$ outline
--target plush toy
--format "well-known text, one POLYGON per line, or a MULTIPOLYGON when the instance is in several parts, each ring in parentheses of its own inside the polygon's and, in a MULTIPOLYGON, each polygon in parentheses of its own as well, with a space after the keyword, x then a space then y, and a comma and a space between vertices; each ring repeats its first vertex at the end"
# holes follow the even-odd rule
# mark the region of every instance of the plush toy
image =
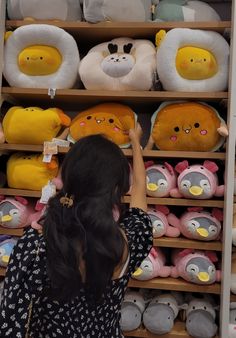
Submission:
POLYGON ((230 315, 229 330, 229 334, 228 338, 236 338, 236 302, 231 302, 230 305, 230 315))
POLYGON ((18 152, 11 155, 7 163, 7 181, 10 188, 22 189, 35 190, 40 190, 52 179, 57 176, 59 164, 57 159, 54 155, 50 163, 43 163, 43 155, 37 154, 30 154, 18 152))
POLYGON ((3 144, 5 142, 5 138, 2 126, 2 124, 0 121, 0 144, 3 144))
POLYGON ((216 318, 216 309, 218 309, 212 297, 209 295, 204 294, 202 298, 197 298, 192 295, 186 308, 186 330, 191 337, 198 338, 211 338, 215 337, 218 328, 215 322, 216 318))
POLYGON ((0 235, 0 266, 3 267, 7 267, 7 265, 9 261, 11 253, 14 247, 17 242, 17 239, 10 236, 2 235, 0 235))
POLYGON ((216 174, 218 170, 218 166, 213 162, 208 160, 204 161, 203 165, 198 164, 189 166, 188 161, 184 160, 176 165, 175 170, 180 174, 177 181, 178 189, 173 189, 170 193, 171 197, 180 198, 182 197, 196 199, 209 199, 214 196, 218 197, 222 197, 224 194, 224 185, 218 185, 218 178, 216 174))
POLYGON ((192 239, 204 241, 211 241, 219 239, 219 237, 221 230, 221 221, 223 221, 223 213, 221 209, 213 208, 211 213, 199 207, 191 207, 193 208, 188 208, 186 212, 178 219, 174 214, 170 214, 168 218, 169 223, 173 226, 180 230, 181 234, 187 238, 192 239))
POLYGON ((4 75, 10 86, 29 88, 50 88, 57 89, 72 88, 77 80, 77 71, 80 59, 77 44, 73 37, 68 33, 62 29, 52 25, 40 24, 23 25, 18 28, 7 38, 4 50, 4 75))
POLYGON ((163 236, 172 237, 177 237, 180 235, 180 231, 178 227, 170 226, 169 223, 169 218, 171 215, 169 210, 168 207, 159 205, 161 206, 156 205, 153 209, 149 208, 148 210, 148 214, 152 222, 153 232, 153 236, 154 238, 158 238, 163 236))
POLYGON ((152 88, 154 77, 156 70, 156 51, 154 45, 149 40, 136 40, 128 38, 117 38, 108 42, 102 43, 92 48, 82 60, 79 67, 79 73, 82 81, 86 89, 97 90, 149 90, 152 88))
POLYGON ((232 232, 232 243, 235 247, 236 245, 236 204, 233 204, 233 217, 232 232))
POLYGON ((154 165, 154 162, 150 161, 145 164, 146 170, 146 182, 147 180, 146 192, 148 196, 157 197, 166 197, 170 196, 171 191, 176 189, 176 180, 177 182, 176 174, 173 168, 169 163, 165 162, 164 164, 160 164, 154 165))
POLYGON ((73 143, 81 138, 85 136, 96 134, 103 134, 113 141, 115 143, 121 147, 127 147, 131 144, 127 132, 129 129, 134 128, 137 117, 135 113, 128 106, 116 103, 105 103, 97 105, 78 114, 73 120, 70 127, 69 132, 68 140, 73 143))
POLYGON ((14 198, 8 197, 10 198, 5 198, 4 196, 0 196, 0 226, 8 228, 22 228, 30 225, 32 221, 40 220, 41 215, 41 211, 37 210, 36 206, 34 207, 32 202, 22 197, 16 196, 14 198))
POLYGON ((219 33, 212 31, 190 29, 188 28, 176 28, 167 32, 161 31, 157 34, 156 41, 158 46, 157 55, 157 71, 161 82, 165 90, 172 91, 186 91, 199 92, 222 91, 227 89, 228 81, 229 51, 229 46, 226 40, 219 33))
POLYGON ((145 309, 145 301, 143 295, 139 292, 130 290, 126 292, 121 306, 121 310, 120 325, 122 331, 129 331, 136 330, 141 324, 142 319, 142 315, 145 309))
POLYGON ((175 249, 172 253, 172 262, 174 266, 171 271, 171 277, 176 278, 181 277, 185 280, 197 284, 201 284, 206 285, 215 283, 216 281, 220 281, 220 271, 216 269, 215 265, 213 263, 218 261, 217 255, 213 252, 207 252, 195 250, 187 249, 182 250, 180 249, 175 249))
POLYGON ((169 266, 165 266, 165 261, 166 261, 165 257, 163 253, 159 248, 155 248, 153 247, 150 252, 146 259, 144 259, 140 266, 132 275, 133 278, 139 280, 149 280, 156 277, 160 276, 161 277, 167 277, 169 276, 171 272, 171 268, 169 266))
POLYGON ((13 20, 31 19, 32 20, 58 20, 69 21, 81 20, 82 14, 79 0, 29 0, 7 0, 7 10, 9 18, 13 20))
POLYGON ((208 4, 204 2, 195 0, 194 1, 184 0, 161 0, 155 8, 153 19, 155 21, 188 21, 192 22, 197 21, 220 21, 220 18, 216 11, 208 4))
POLYGON ((71 121, 69 117, 65 115, 63 111, 57 108, 51 108, 44 110, 38 107, 31 107, 25 108, 18 106, 14 106, 8 110, 3 120, 3 128, 5 137, 7 142, 11 143, 22 144, 43 144, 44 141, 51 141, 55 137, 56 137, 62 126, 68 127, 71 121))
POLYGON ((231 266, 231 292, 234 294, 236 294, 236 252, 234 252, 232 253, 231 266))
POLYGON ((223 144, 227 135, 228 137, 228 130, 224 121, 215 109, 205 103, 187 102, 174 102, 176 103, 166 102, 161 104, 152 117, 151 122, 152 124, 150 136, 146 149, 152 149, 154 144, 155 144, 158 149, 166 151, 217 151, 223 144))
POLYGON ((143 314, 143 323, 147 330, 154 334, 161 335, 167 334, 173 329, 174 321, 178 315, 179 311, 183 302, 183 298, 181 294, 176 292, 172 292, 170 293, 164 293, 157 296, 153 298, 147 307, 143 314))

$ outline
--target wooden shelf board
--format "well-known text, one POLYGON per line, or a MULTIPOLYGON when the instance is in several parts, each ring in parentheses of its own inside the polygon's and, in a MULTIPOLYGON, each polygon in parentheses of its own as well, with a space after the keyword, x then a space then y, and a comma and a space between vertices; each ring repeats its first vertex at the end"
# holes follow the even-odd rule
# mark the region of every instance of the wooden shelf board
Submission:
POLYGON ((0 276, 5 276, 6 270, 6 268, 0 267, 0 276))
MULTIPOLYGON (((169 151, 149 150, 143 150, 143 153, 142 151, 144 157, 161 158, 185 158, 183 159, 190 158, 195 158, 199 159, 203 158, 210 159, 219 159, 224 160, 226 156, 226 154, 222 152, 198 152, 176 151, 169 151)), ((43 145, 15 144, 3 143, 5 144, 0 144, 0 150, 21 151, 29 151, 42 152, 43 150, 43 145)), ((132 157, 132 150, 130 149, 123 149, 124 154, 128 157, 132 157)), ((69 149, 70 148, 64 147, 59 147, 58 150, 59 153, 67 153, 69 149)))
POLYGON ((133 103, 141 103, 154 102, 168 100, 184 99, 201 100, 220 100, 228 98, 228 92, 180 92, 158 91, 107 91, 97 90, 75 89, 58 89, 54 99, 51 99, 48 95, 48 89, 42 89, 7 87, 2 87, 2 94, 6 94, 20 100, 42 100, 52 102, 77 103, 79 102, 84 103, 91 103, 95 101, 127 101, 132 100, 133 103))
POLYGON ((17 229, 7 228, 0 226, 0 235, 6 235, 17 236, 21 237, 23 234, 23 229, 17 229))
POLYGON ((236 302, 236 295, 232 293, 231 292, 230 298, 230 302, 236 302))
POLYGON ((222 243, 218 241, 206 242, 194 240, 187 239, 182 237, 173 238, 167 237, 163 237, 159 238, 155 238, 153 241, 153 245, 158 247, 179 248, 186 248, 203 250, 207 250, 222 251, 222 243))
POLYGON ((13 196, 31 197, 40 198, 41 196, 41 191, 35 191, 19 189, 4 188, 0 188, 0 195, 8 196, 6 195, 13 196))
POLYGON ((141 288, 154 289, 167 290, 187 292, 198 292, 203 293, 220 294, 221 289, 221 285, 220 283, 216 283, 211 285, 199 285, 187 282, 179 278, 180 279, 168 278, 164 278, 158 277, 160 278, 155 278, 151 280, 145 281, 140 281, 132 279, 130 279, 128 286, 130 287, 141 288))
MULTIPOLYGON (((176 321, 174 326, 171 332, 167 334, 163 335, 157 335, 152 333, 147 330, 142 326, 134 331, 124 332, 123 333, 125 337, 134 337, 153 338, 159 338, 157 337, 166 338, 191 338, 191 337, 185 330, 185 322, 176 321)), ((214 337, 217 338, 219 337, 214 337)))

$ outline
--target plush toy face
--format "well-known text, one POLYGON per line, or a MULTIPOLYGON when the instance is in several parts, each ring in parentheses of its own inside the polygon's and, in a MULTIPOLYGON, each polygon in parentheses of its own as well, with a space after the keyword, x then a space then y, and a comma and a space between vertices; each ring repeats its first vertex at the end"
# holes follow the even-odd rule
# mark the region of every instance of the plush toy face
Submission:
POLYGON ((202 257, 197 257, 189 260, 186 266, 185 271, 187 275, 187 280, 188 280, 194 283, 201 284, 209 284, 213 283, 216 279, 216 269, 214 265, 209 259, 202 257))
POLYGON ((181 181, 180 181, 178 185, 181 192, 185 197, 206 199, 211 197, 212 195, 212 189, 211 184, 208 178, 204 173, 196 172, 192 172, 183 176, 181 181))
POLYGON ((220 230, 219 224, 216 224, 211 218, 207 217, 200 216, 189 220, 186 223, 186 229, 189 234, 193 239, 208 240, 213 240, 217 238, 219 234, 220 230))
POLYGON ((155 238, 160 237, 164 235, 166 230, 166 227, 163 221, 157 214, 153 212, 148 212, 149 216, 151 219, 152 224, 153 228, 153 235, 155 238))
POLYGON ((12 188, 20 189, 39 190, 48 183, 48 181, 52 179, 57 176, 58 172, 58 161, 56 157, 53 157, 51 163, 43 163, 43 155, 35 154, 30 154, 16 153, 11 156, 8 161, 7 166, 7 176, 8 186, 12 188))
POLYGON ((4 202, 3 201, 0 205, 0 224, 1 226, 5 226, 9 228, 16 228, 20 220, 20 210, 16 208, 16 206, 10 202, 8 201, 4 202))
POLYGON ((181 103, 165 105, 163 108, 158 111, 153 125, 152 134, 153 139, 157 147, 162 150, 194 151, 210 151, 215 150, 220 143, 223 143, 222 138, 217 131, 221 124, 221 121, 214 109, 206 105, 193 102, 189 103, 181 103))
POLYGON ((20 69, 22 73, 33 76, 37 76, 53 74, 58 70, 61 65, 62 61, 62 57, 59 51, 54 47, 43 45, 35 45, 24 48, 19 54, 18 57, 18 64, 20 69))
POLYGON ((139 280, 147 280, 152 278, 153 274, 153 265, 150 259, 147 257, 141 264, 139 268, 134 272, 133 277, 138 279, 139 280))
POLYGON ((159 197, 164 197, 169 196, 169 193, 171 189, 175 187, 176 182, 176 178, 174 174, 170 174, 170 173, 166 167, 161 165, 150 166, 146 171, 146 179, 147 185, 146 187, 148 196, 159 197))
POLYGON ((135 59, 132 55, 126 54, 119 54, 115 53, 105 57, 101 64, 101 67, 104 72, 108 75, 112 77, 118 78, 127 75, 133 68, 135 64, 135 59))
POLYGON ((11 143, 22 144, 41 144, 45 141, 51 141, 54 136, 55 138, 62 126, 70 126, 70 118, 64 114, 62 110, 55 108, 51 108, 44 110, 38 107, 30 107, 26 108, 14 106, 15 107, 10 108, 6 114, 3 121, 3 128, 5 137, 7 142, 11 143))
POLYGON ((184 78, 190 80, 201 80, 210 78, 214 76, 218 71, 218 67, 217 62, 213 54, 205 49, 194 47, 183 47, 178 50, 176 58, 176 68, 179 74, 184 78))
POLYGON ((101 104, 79 114, 72 122, 70 129, 70 135, 69 139, 72 141, 76 141, 85 136, 97 134, 104 134, 115 143, 120 146, 129 145, 129 138, 126 132, 135 125, 135 115, 133 111, 128 107, 123 105, 115 104, 101 104))
POLYGON ((148 306, 144 313, 143 317, 143 321, 145 326, 148 330, 154 334, 162 335, 166 334, 172 330, 174 322, 174 317, 175 319, 174 313, 171 307, 167 304, 161 303, 157 300, 155 305, 154 303, 148 306))

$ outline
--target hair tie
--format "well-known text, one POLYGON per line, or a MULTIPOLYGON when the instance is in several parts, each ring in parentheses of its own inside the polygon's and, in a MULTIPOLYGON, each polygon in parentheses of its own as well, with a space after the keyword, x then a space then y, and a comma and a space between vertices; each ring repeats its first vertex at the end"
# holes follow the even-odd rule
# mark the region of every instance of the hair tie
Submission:
POLYGON ((67 195, 67 192, 64 197, 63 195, 60 199, 60 202, 63 206, 64 207, 66 206, 68 208, 72 207, 74 203, 74 198, 72 194, 69 198, 67 195))

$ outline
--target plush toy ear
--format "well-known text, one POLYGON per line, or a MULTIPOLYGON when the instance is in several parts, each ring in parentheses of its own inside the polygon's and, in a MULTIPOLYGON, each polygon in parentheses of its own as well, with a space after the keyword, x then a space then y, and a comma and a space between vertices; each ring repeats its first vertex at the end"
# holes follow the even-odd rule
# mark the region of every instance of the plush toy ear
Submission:
POLYGON ((4 200, 5 198, 5 196, 4 195, 0 195, 0 202, 4 200))
POLYGON ((153 247, 150 252, 150 253, 155 259, 158 255, 157 252, 154 247, 153 247))
POLYGON ((163 205, 156 205, 155 207, 156 211, 162 212, 164 215, 168 215, 170 211, 169 208, 163 205))
POLYGON ((210 251, 206 251, 205 254, 211 261, 212 262, 214 263, 218 261, 218 258, 215 252, 210 251))
POLYGON ((217 220, 222 221, 223 221, 223 212, 222 210, 217 208, 213 208, 212 210, 212 214, 217 220))
POLYGON ((179 174, 185 170, 189 165, 187 160, 185 160, 183 161, 178 163, 175 167, 175 169, 179 174))
POLYGON ((35 208, 36 211, 42 211, 45 206, 45 204, 39 202, 41 201, 39 199, 36 203, 35 208))
POLYGON ((148 161, 144 163, 146 169, 152 166, 153 164, 154 166, 154 161, 148 161))
POLYGON ((198 212, 203 211, 203 208, 201 207, 190 207, 186 209, 190 212, 198 212))
POLYGON ((182 250, 179 254, 180 257, 184 257, 189 254, 192 253, 194 253, 194 250, 190 249, 186 249, 182 250))
POLYGON ((213 173, 216 173, 214 172, 218 171, 219 168, 217 167, 219 166, 215 165, 217 164, 211 161, 207 160, 205 162, 204 160, 203 166, 213 173))
POLYGON ((174 169, 169 163, 165 162, 164 163, 165 167, 167 168, 171 175, 174 175, 174 169))
POLYGON ((28 201, 24 198, 19 196, 16 196, 14 197, 16 201, 17 201, 23 205, 28 205, 28 201))

